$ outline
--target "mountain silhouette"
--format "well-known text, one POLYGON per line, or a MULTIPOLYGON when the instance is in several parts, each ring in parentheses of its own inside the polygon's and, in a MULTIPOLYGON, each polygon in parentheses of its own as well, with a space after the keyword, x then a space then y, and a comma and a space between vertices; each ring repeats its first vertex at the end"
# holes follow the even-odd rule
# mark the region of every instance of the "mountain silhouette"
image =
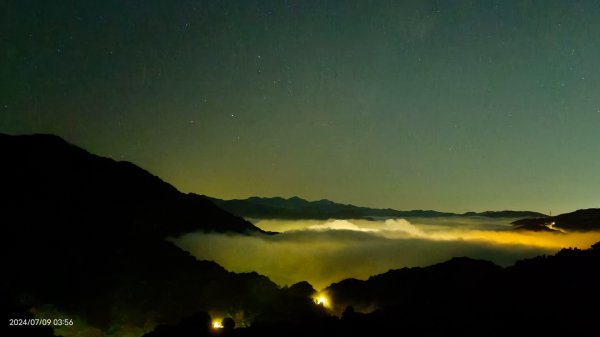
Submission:
POLYGON ((594 208, 592 209, 586 209, 578 210, 574 212, 561 214, 556 216, 548 217, 522 219, 512 222, 516 227, 516 229, 521 229, 537 231, 557 231, 557 228, 570 231, 585 231, 600 230, 600 208, 594 208))
MULTIPOLYGON (((600 299, 600 242, 586 250, 564 249, 552 256, 540 256, 519 261, 510 267, 502 268, 490 262, 463 257, 458 257, 429 267, 405 268, 373 276, 366 280, 347 279, 331 285, 324 291, 329 297, 338 316, 319 315, 314 314, 279 317, 274 320, 257 320, 252 325, 214 335, 255 337, 286 336, 296 337, 367 336, 548 336, 597 336, 597 304, 600 299)), ((286 290, 300 297, 307 297, 313 290, 307 283, 301 283, 286 290)), ((159 330, 147 336, 188 336, 180 332, 181 325, 159 330)))
POLYGON ((215 204, 233 214, 247 218, 280 219, 374 219, 382 217, 389 218, 434 217, 457 217, 461 216, 470 217, 474 216, 496 218, 517 218, 544 217, 545 215, 540 213, 527 211, 499 211, 469 212, 462 214, 429 210, 420 210, 402 211, 391 209, 381 209, 362 207, 346 204, 341 204, 325 199, 314 201, 308 201, 298 197, 292 197, 288 199, 277 197, 267 198, 251 197, 246 199, 223 200, 215 198, 210 198, 215 204))
MULTIPOLYGON (((490 262, 461 257, 428 267, 392 270, 365 280, 347 279, 331 285, 324 291, 330 299, 333 312, 312 300, 317 291, 305 281, 288 287, 279 287, 267 278, 254 272, 233 274, 212 261, 199 261, 167 240, 192 230, 269 236, 250 223, 217 207, 206 197, 183 193, 135 165, 93 155, 57 137, 48 135, 12 136, 0 135, 0 172, 2 200, 0 207, 3 253, 0 295, 4 317, 26 318, 47 310, 75 319, 78 330, 88 326, 116 335, 124 334, 124 326, 146 327, 147 336, 328 336, 430 336, 451 335, 472 336, 593 335, 597 332, 600 274, 600 242, 585 250, 565 249, 552 256, 542 256, 517 262, 514 266, 502 268, 490 262), (244 324, 237 325, 230 317, 223 318, 223 331, 213 331, 209 326, 211 311, 240 316, 244 324)), ((550 218, 566 227, 576 218, 584 228, 595 227, 597 210, 585 210, 550 218)), ((338 205, 328 200, 309 202, 298 198, 278 199, 276 209, 298 209, 306 205, 326 208, 338 205)), ((50 327, 9 326, 7 336, 51 336, 55 334, 50 327)))
POLYGON ((53 135, 11 136, 0 134, 0 147, 3 164, 1 168, 2 192, 7 202, 3 204, 4 212, 15 215, 15 221, 46 221, 49 217, 60 221, 54 224, 69 230, 76 230, 87 224, 96 224, 104 230, 114 229, 121 234, 133 230, 135 234, 163 238, 197 230, 225 232, 262 231, 249 222, 221 210, 204 197, 192 194, 183 194, 172 186, 131 163, 123 161, 119 162, 91 154, 53 135))
POLYGON ((170 185, 133 164, 96 156, 57 137, 49 135, 11 136, 1 134, 0 139, 2 202, 0 206, 0 220, 2 224, 3 266, 2 298, 5 312, 21 312, 50 305, 61 312, 103 329, 115 329, 119 322, 142 326, 149 320, 158 323, 176 322, 191 313, 204 310, 242 311, 251 314, 268 312, 268 301, 279 293, 278 287, 266 277, 253 273, 237 274, 228 272, 214 262, 199 261, 170 242, 166 238, 193 231, 206 231, 262 234, 261 230, 241 218, 227 213, 202 196, 181 193, 170 185))
POLYGON ((495 211, 473 212, 467 212, 459 215, 464 216, 475 216, 493 218, 523 218, 542 217, 546 217, 546 215, 541 213, 529 211, 522 211, 504 210, 502 211, 495 211))
POLYGON ((372 312, 363 317, 364 325, 358 324, 352 330, 370 331, 369 326, 377 326, 384 336, 390 331, 412 335, 436 336, 440 335, 493 336, 569 335, 592 336, 597 332, 597 304, 600 299, 600 243, 596 243, 588 250, 564 249, 553 256, 541 256, 516 262, 513 266, 502 268, 490 262, 465 258, 454 258, 446 262, 423 268, 405 268, 370 277, 364 281, 349 279, 331 285, 326 290, 339 308, 350 307, 372 312))

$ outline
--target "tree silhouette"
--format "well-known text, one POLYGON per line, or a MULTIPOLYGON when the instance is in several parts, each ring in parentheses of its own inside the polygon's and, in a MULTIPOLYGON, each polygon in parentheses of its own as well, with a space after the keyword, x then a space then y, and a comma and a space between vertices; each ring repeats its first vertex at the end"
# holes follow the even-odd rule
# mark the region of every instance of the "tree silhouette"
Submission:
POLYGON ((230 331, 234 329, 235 327, 235 322, 232 317, 227 317, 222 320, 223 331, 230 331))

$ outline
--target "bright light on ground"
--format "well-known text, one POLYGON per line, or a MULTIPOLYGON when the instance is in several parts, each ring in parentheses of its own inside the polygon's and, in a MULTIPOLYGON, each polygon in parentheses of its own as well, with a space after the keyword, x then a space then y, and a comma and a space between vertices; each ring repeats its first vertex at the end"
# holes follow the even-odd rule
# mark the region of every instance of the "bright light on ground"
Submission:
POLYGON ((325 307, 329 307, 330 306, 330 302, 328 298, 328 297, 323 294, 318 294, 313 298, 314 302, 318 305, 321 305, 325 307))
POLYGON ((213 320, 212 325, 213 328, 216 329, 222 329, 223 327, 221 320, 213 320))

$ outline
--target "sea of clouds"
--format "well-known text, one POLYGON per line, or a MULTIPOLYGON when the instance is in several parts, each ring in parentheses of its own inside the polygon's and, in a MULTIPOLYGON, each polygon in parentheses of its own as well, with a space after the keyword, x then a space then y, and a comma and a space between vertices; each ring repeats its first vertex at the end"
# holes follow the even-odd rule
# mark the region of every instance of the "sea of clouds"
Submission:
POLYGON ((254 220, 255 225, 262 229, 280 233, 275 235, 258 234, 250 235, 206 233, 192 233, 184 235, 174 240, 176 244, 201 260, 212 260, 233 272, 248 272, 255 271, 268 277, 279 285, 290 285, 303 280, 310 282, 317 289, 322 289, 332 283, 348 278, 362 279, 394 269, 406 267, 426 266, 445 261, 453 257, 464 256, 491 261, 503 266, 511 265, 517 260, 543 254, 553 254, 562 248, 571 247, 586 248, 600 240, 600 232, 576 233, 560 233, 512 231, 511 219, 465 218, 449 218, 380 219, 375 220, 254 220))

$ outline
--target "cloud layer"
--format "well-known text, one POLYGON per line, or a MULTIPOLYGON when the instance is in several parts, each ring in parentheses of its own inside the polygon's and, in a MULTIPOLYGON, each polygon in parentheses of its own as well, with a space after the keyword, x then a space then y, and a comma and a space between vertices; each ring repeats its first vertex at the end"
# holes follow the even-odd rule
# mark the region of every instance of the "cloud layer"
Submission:
POLYGON ((378 221, 356 220, 300 221, 270 220, 257 221, 256 225, 265 230, 281 232, 277 235, 260 235, 250 236, 223 234, 189 233, 175 240, 178 245, 199 259, 212 260, 232 271, 239 272, 255 271, 267 276, 280 285, 289 285, 305 279, 319 289, 323 288, 332 283, 351 277, 362 279, 394 268, 425 266, 444 261, 456 256, 465 256, 489 260, 502 265, 510 265, 516 260, 541 254, 551 254, 564 247, 586 248, 600 240, 600 233, 577 233, 563 234, 511 231, 507 220, 478 218, 468 219, 438 218, 434 219, 383 219, 378 221))

